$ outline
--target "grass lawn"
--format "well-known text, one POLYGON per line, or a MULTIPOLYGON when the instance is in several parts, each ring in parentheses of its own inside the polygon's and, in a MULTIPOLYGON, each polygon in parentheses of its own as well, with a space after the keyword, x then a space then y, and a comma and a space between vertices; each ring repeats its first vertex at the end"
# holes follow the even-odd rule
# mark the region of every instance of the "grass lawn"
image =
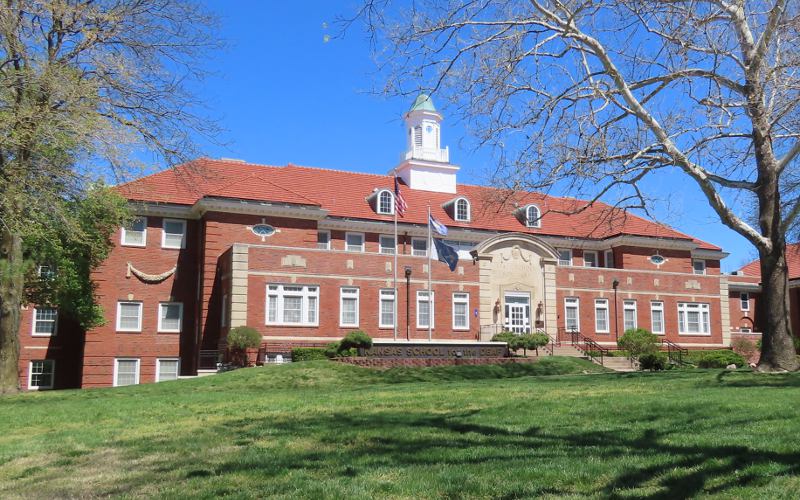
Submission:
POLYGON ((547 358, 533 365, 475 366, 377 371, 323 361, 241 370, 212 377, 125 388, 28 394, 0 399, 0 497, 90 497, 94 496, 348 498, 493 498, 560 497, 675 498, 706 495, 727 498, 798 498, 800 487, 800 374, 770 376, 715 370, 685 370, 653 374, 583 373, 598 368, 575 358, 547 358))

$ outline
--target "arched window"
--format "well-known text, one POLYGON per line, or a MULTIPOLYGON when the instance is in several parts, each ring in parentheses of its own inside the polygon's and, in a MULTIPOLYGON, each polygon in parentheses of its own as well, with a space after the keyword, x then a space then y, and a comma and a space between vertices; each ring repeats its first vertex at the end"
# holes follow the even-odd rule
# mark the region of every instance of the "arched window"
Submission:
POLYGON ((464 198, 458 198, 455 203, 454 217, 456 221, 470 221, 470 205, 468 201, 464 198))
POLYGON ((530 205, 526 207, 526 225, 529 227, 537 228, 541 227, 541 213, 539 208, 535 205, 530 205))
POLYGON ((394 202, 393 195, 390 191, 386 190, 382 190, 378 195, 377 212, 380 214, 389 214, 389 215, 394 213, 394 202))

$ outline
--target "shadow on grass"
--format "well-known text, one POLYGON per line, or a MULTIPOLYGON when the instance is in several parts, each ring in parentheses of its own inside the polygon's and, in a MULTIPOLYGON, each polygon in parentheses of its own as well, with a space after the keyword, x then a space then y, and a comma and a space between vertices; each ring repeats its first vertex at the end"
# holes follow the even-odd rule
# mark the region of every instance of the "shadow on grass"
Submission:
MULTIPOLYGON (((683 498, 708 493, 735 495, 734 488, 761 487, 777 475, 795 476, 800 466, 800 452, 761 451, 746 446, 705 444, 691 437, 692 422, 703 417, 702 411, 672 419, 654 418, 636 432, 588 431, 568 426, 534 425, 520 430, 470 421, 484 416, 477 410, 434 415, 415 412, 384 411, 359 414, 356 408, 352 412, 288 419, 240 419, 211 430, 240 447, 228 455, 204 464, 188 457, 184 464, 164 464, 164 471, 184 467, 183 479, 215 481, 246 476, 257 478, 259 494, 281 494, 287 486, 306 493, 323 484, 337 496, 353 494, 348 488, 357 479, 370 494, 379 494, 378 484, 362 477, 381 471, 403 471, 411 477, 423 470, 432 475, 399 482, 387 494, 406 496, 486 496, 512 498, 548 494, 552 495, 633 496, 652 499, 683 498), (310 439, 315 444, 306 448, 296 446, 296 440, 310 439), (266 439, 282 445, 266 449, 258 447, 266 439), (453 480, 463 474, 472 478, 472 482, 453 480)), ((126 442, 123 446, 138 456, 150 453, 149 447, 126 442)), ((137 484, 118 484, 111 494, 135 493, 137 484)), ((175 441, 169 448, 185 446, 175 441)))
POLYGON ((728 387, 770 387, 779 388, 800 387, 800 377, 795 373, 761 374, 753 372, 744 372, 722 371, 716 377, 716 381, 721 385, 728 387))

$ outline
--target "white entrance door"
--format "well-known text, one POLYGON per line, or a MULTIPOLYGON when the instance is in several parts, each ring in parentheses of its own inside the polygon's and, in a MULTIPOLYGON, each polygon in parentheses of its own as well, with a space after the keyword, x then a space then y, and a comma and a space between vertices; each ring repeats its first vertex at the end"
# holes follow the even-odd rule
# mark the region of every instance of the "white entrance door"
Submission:
POLYGON ((528 294, 516 293, 507 293, 505 296, 505 326, 507 330, 519 334, 531 332, 530 325, 530 298, 528 294))

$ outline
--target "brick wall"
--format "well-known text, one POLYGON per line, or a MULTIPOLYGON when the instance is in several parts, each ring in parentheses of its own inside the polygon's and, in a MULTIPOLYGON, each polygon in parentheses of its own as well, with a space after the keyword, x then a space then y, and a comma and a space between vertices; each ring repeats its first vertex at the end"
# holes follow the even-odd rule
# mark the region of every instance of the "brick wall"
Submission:
MULTIPOLYGON (((690 272, 642 271, 626 269, 583 268, 573 267, 558 267, 556 274, 558 326, 560 330, 565 328, 565 297, 575 297, 579 299, 580 329, 583 334, 602 342, 611 342, 615 340, 614 294, 612 282, 615 278, 619 281, 617 293, 617 316, 619 335, 624 333, 624 311, 623 304, 625 300, 636 300, 637 326, 651 330, 651 301, 664 302, 665 339, 684 344, 722 344, 720 285, 719 275, 695 275, 690 272), (693 335, 679 334, 678 321, 678 302, 708 303, 710 307, 710 319, 711 335, 693 335), (598 297, 608 299, 610 324, 608 333, 597 332, 595 328, 595 301, 598 297)), ((634 257, 633 262, 641 262, 634 257)))
POLYGON ((195 320, 197 315, 196 304, 198 250, 201 246, 197 221, 187 221, 186 249, 161 249, 162 217, 147 217, 148 232, 145 247, 121 246, 119 231, 114 238, 115 247, 107 260, 93 274, 101 307, 105 311, 106 324, 88 331, 85 338, 82 383, 84 387, 110 386, 113 382, 114 359, 118 357, 140 358, 140 383, 155 381, 156 359, 180 357, 182 362, 181 373, 193 373, 195 320), (142 302, 142 332, 116 332, 117 302, 132 300, 142 302), (182 333, 158 333, 159 302, 179 302, 183 304, 182 333), (144 273, 161 274, 177 265, 177 273, 158 283, 146 283, 127 271, 128 262, 144 273))

